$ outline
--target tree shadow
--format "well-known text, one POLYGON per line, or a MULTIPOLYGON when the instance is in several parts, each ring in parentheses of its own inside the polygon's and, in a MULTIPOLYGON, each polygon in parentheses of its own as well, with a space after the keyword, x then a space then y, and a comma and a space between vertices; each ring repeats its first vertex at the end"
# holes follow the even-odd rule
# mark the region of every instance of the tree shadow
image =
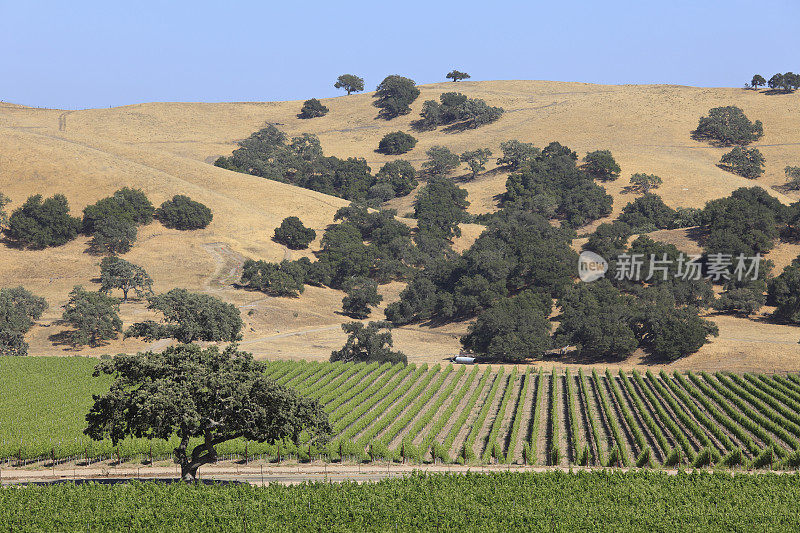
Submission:
POLYGON ((759 91, 761 94, 770 95, 784 95, 791 94, 795 92, 795 90, 791 89, 785 90, 787 89, 767 89, 759 91))

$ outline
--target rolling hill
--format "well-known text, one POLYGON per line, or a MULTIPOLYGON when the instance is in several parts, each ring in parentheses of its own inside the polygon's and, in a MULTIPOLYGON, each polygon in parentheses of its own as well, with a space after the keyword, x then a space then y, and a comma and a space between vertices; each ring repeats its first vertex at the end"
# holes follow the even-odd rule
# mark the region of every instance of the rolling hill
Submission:
MULTIPOLYGON (((507 110, 499 122, 455 134, 436 131, 413 133, 420 143, 404 157, 419 167, 427 148, 440 143, 458 152, 487 146, 498 154, 500 142, 516 138, 542 147, 554 139, 582 154, 595 149, 610 149, 624 171, 621 180, 605 185, 614 198, 614 216, 633 198, 622 190, 632 172, 656 173, 665 181, 659 192, 669 206, 701 207, 707 200, 724 196, 739 187, 759 184, 787 203, 797 200, 770 188, 784 182, 783 167, 800 164, 800 94, 770 95, 741 89, 674 86, 615 86, 536 81, 447 82, 423 86, 411 114, 388 122, 377 118, 370 93, 321 100, 331 110, 327 116, 309 120, 296 118, 302 102, 242 103, 156 103, 77 111, 39 109, 0 103, 0 191, 12 198, 11 210, 32 194, 65 193, 74 214, 122 186, 142 188, 156 205, 175 194, 186 194, 212 207, 215 221, 203 231, 179 232, 154 223, 141 229, 138 242, 125 258, 147 268, 158 292, 178 286, 211 292, 240 306, 247 326, 242 348, 261 356, 323 359, 343 343, 340 291, 311 287, 298 299, 275 298, 231 288, 244 257, 272 260, 298 256, 271 240, 273 230, 285 216, 296 215, 320 234, 344 200, 277 182, 219 169, 210 164, 219 156, 229 154, 240 140, 267 124, 274 124, 291 136, 306 132, 318 135, 326 155, 366 158, 374 172, 391 157, 374 153, 381 136, 393 130, 409 131, 425 100, 434 98, 452 89, 507 110), (766 173, 755 182, 731 174, 715 166, 725 149, 692 140, 689 133, 710 107, 736 104, 752 119, 764 122, 765 135, 756 145, 767 159, 766 173)), ((58 343, 60 308, 74 284, 96 287, 99 258, 86 253, 86 237, 45 251, 23 251, 0 245, 0 286, 22 285, 47 298, 51 308, 28 336, 31 355, 74 354, 90 355, 141 350, 148 344, 131 339, 77 352, 58 343)), ((699 352, 672 365, 676 368, 751 370, 800 370, 800 330, 759 320, 714 316, 721 334, 699 352)), ((466 323, 434 328, 416 326, 395 330, 395 345, 416 362, 437 362, 458 351, 458 336, 466 330, 466 323)), ((469 191, 470 213, 494 210, 494 197, 503 191, 507 174, 491 167, 475 181, 462 184, 469 191)), ((770 254, 779 269, 799 254, 800 247, 783 244, 770 254)), ((659 232, 659 237, 687 249, 696 246, 683 230, 659 232)), ((142 303, 123 304, 125 324, 148 314, 142 303)), ((463 249, 481 232, 480 226, 467 226, 456 247, 463 249)), ((413 195, 389 203, 402 214, 410 210, 413 195)), ((395 299, 403 285, 396 283, 381 287, 387 301, 395 299)), ((634 355, 624 366, 640 364, 641 355, 634 355)))

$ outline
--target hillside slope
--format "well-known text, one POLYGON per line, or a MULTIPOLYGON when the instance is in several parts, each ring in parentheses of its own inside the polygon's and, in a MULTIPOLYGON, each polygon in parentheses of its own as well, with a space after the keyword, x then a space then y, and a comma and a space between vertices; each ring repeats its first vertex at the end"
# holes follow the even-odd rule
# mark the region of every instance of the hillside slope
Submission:
MULTIPOLYGON (((161 291, 176 286, 212 291, 241 306, 247 325, 243 347, 260 355, 324 358, 342 343, 339 291, 309 287, 299 299, 275 299, 230 288, 244 256, 276 260, 292 255, 271 240, 273 230, 285 216, 296 215, 320 234, 344 200, 211 166, 213 160, 234 150, 236 141, 271 122, 291 136, 306 132, 317 134, 327 155, 365 157, 374 171, 391 158, 373 152, 386 132, 409 129, 424 101, 451 89, 505 108, 507 113, 496 123, 462 133, 429 132, 413 133, 420 143, 405 158, 419 166, 428 147, 441 143, 456 152, 487 146, 497 154, 502 141, 515 138, 542 146, 556 139, 582 154, 593 149, 610 149, 622 167, 624 177, 606 187, 615 198, 615 214, 632 198, 621 191, 632 172, 656 173, 665 180, 659 194, 672 206, 701 206, 708 200, 753 183, 715 167, 724 150, 691 140, 689 133, 711 106, 738 105, 752 119, 764 122, 765 136, 756 144, 768 160, 765 176, 756 181, 786 202, 796 200, 769 189, 784 182, 783 167, 800 164, 800 95, 769 95, 740 89, 669 86, 616 86, 528 81, 442 83, 424 86, 411 114, 391 121, 377 120, 370 93, 322 100, 331 110, 326 117, 309 120, 297 119, 301 102, 251 103, 157 103, 69 112, 0 104, 0 190, 12 198, 12 210, 31 194, 66 194, 74 213, 123 186, 141 187, 156 204, 177 193, 187 194, 213 208, 215 221, 205 230, 185 233, 166 229, 155 223, 141 230, 138 244, 125 258, 145 266, 161 291)), ((86 253, 84 238, 59 248, 35 252, 0 247, 0 286, 22 284, 47 298, 52 308, 29 336, 32 354, 73 353, 62 345, 53 346, 63 328, 54 322, 73 284, 93 285, 99 259, 86 253)), ((721 337, 679 365, 800 368, 799 330, 752 320, 720 317, 721 337)), ((396 345, 414 360, 437 360, 458 350, 457 338, 467 327, 464 323, 435 329, 415 327, 395 331, 396 345)), ((473 214, 493 210, 495 196, 503 191, 506 174, 491 167, 474 182, 465 183, 473 214)), ((141 349, 144 344, 130 340, 78 353, 91 354, 141 349)), ((796 256, 796 248, 784 244, 773 253, 779 267, 796 256)), ((125 323, 147 314, 141 303, 123 305, 125 323)), ((402 215, 410 209, 412 196, 391 202, 402 215)), ((481 230, 471 226, 457 247, 464 248, 481 230)), ((403 288, 399 283, 382 288, 389 301, 403 288)), ((683 234, 668 237, 689 248, 692 244, 683 234)))

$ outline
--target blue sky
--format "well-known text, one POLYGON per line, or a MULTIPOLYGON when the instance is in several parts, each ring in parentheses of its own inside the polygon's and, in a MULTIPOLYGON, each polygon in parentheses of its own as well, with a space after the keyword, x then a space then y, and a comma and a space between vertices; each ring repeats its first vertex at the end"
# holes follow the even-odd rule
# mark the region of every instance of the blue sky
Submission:
POLYGON ((388 74, 406 75, 421 84, 441 81, 452 67, 469 72, 475 80, 534 79, 604 83, 668 83, 702 86, 740 86, 757 71, 767 77, 778 71, 800 71, 800 46, 797 39, 800 4, 797 0, 730 1, 636 0, 520 2, 350 1, 311 2, 283 1, 206 2, 202 1, 62 2, 0 0, 0 100, 35 106, 67 108, 104 107, 151 101, 269 101, 340 95, 331 85, 339 74, 349 72, 363 76, 369 91, 388 74))

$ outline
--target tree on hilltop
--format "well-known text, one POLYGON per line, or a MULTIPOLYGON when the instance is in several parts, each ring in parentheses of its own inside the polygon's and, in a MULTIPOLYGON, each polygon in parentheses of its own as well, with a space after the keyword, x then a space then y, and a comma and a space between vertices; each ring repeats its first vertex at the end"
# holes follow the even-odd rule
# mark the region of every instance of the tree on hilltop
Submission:
POLYGON ((347 91, 347 96, 354 92, 359 92, 364 90, 364 79, 352 74, 344 74, 339 76, 333 87, 339 89, 343 89, 347 91))
POLYGON ((468 73, 459 71, 454 69, 449 72, 446 76, 447 79, 451 79, 454 83, 455 82, 465 79, 469 79, 471 77, 468 73))
POLYGON ((381 118, 390 119, 410 113, 411 109, 409 105, 416 100, 420 93, 414 80, 398 75, 390 75, 385 78, 377 87, 374 97, 377 99, 373 104, 382 110, 378 113, 381 118))
POLYGON ((313 438, 324 442, 332 430, 327 416, 318 402, 300 396, 295 390, 278 384, 264 375, 264 363, 253 360, 252 354, 237 351, 233 345, 221 352, 214 346, 203 349, 196 345, 180 345, 168 348, 162 353, 147 352, 134 355, 123 354, 98 363, 93 376, 109 375, 114 379, 108 393, 93 396, 94 403, 86 416, 87 424, 84 433, 95 440, 110 438, 115 446, 126 437, 170 439, 175 434, 180 440, 173 453, 175 461, 181 468, 181 479, 187 482, 196 482, 199 467, 216 461, 216 445, 239 437, 256 443, 288 437, 298 444, 302 433, 309 432, 313 438), (190 450, 191 439, 202 440, 190 450))
POLYGON ((754 75, 750 83, 751 87, 755 89, 757 89, 762 86, 766 85, 767 82, 764 77, 759 74, 755 74, 757 75, 754 75))

